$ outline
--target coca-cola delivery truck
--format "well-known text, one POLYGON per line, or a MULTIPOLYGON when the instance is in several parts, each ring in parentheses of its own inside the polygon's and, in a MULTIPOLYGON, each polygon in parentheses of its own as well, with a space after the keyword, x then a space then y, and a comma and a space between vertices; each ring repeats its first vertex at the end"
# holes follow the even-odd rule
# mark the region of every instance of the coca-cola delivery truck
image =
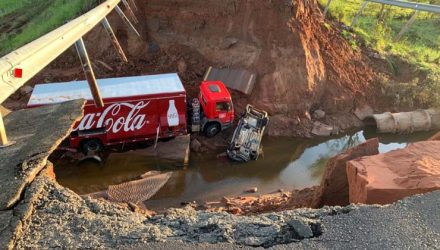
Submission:
MULTIPOLYGON (((104 103, 104 108, 95 106, 87 81, 81 81, 41 84, 36 85, 28 103, 28 107, 33 107, 77 99, 85 99, 84 115, 82 119, 74 125, 70 138, 70 146, 85 153, 92 151, 99 151, 105 146, 174 137, 187 134, 187 114, 186 91, 177 73, 166 74, 102 79, 97 80, 104 103)), ((230 127, 233 121, 234 113, 230 94, 222 82, 216 81, 206 81, 201 83, 199 96, 195 99, 200 102, 201 111, 191 114, 191 121, 195 121, 193 126, 200 126, 200 130, 209 136, 213 136, 223 129, 230 127)))

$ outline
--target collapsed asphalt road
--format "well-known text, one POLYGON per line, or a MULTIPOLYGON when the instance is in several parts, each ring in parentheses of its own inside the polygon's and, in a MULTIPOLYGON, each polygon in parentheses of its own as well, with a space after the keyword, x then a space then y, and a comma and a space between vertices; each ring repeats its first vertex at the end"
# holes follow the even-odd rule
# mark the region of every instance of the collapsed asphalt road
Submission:
POLYGON ((321 209, 298 209, 252 216, 237 216, 222 212, 195 211, 193 208, 171 209, 164 214, 149 217, 137 212, 133 212, 127 205, 111 203, 103 200, 84 199, 72 191, 59 185, 51 176, 50 165, 47 161, 47 157, 71 130, 71 124, 81 116, 82 100, 53 106, 30 109, 7 116, 5 122, 12 129, 10 135, 17 143, 2 154, 2 171, 9 174, 2 175, 3 191, 2 204, 11 204, 2 208, 0 215, 0 240, 1 248, 119 248, 186 249, 202 248, 209 249, 226 249, 246 247, 270 247, 276 249, 307 248, 371 248, 375 249, 394 248, 434 249, 439 248, 440 230, 440 191, 412 197, 388 206, 367 206, 325 207, 321 209), (50 124, 57 128, 57 133, 45 134, 38 130, 49 131, 42 124, 50 124), (25 137, 12 131, 28 131, 25 137), (20 149, 20 158, 13 158, 20 149), (8 160, 9 156, 16 160, 8 160))
MULTIPOLYGON (((387 206, 348 206, 349 213, 340 213, 333 215, 327 215, 320 217, 323 233, 319 237, 307 239, 287 244, 273 246, 269 249, 440 249, 440 191, 414 196, 395 203, 395 204, 387 206)), ((195 244, 183 242, 168 241, 163 243, 138 244, 130 246, 130 248, 144 247, 150 249, 193 249, 196 247, 200 249, 243 249, 243 246, 222 243, 214 245, 208 244, 195 244)))
POLYGON ((23 236, 17 242, 17 248, 51 248, 55 247, 80 248, 125 248, 138 247, 178 249, 183 247, 201 247, 209 249, 230 248, 235 246, 270 247, 277 249, 306 248, 372 248, 377 249, 400 248, 428 249, 439 247, 440 231, 440 191, 412 197, 388 206, 369 206, 325 207, 321 209, 299 209, 253 216, 237 216, 226 213, 219 213, 196 211, 190 207, 169 210, 164 214, 148 217, 132 212, 125 206, 87 198, 83 199, 71 191, 61 186, 44 176, 39 176, 36 181, 43 187, 33 205, 35 209, 23 236))

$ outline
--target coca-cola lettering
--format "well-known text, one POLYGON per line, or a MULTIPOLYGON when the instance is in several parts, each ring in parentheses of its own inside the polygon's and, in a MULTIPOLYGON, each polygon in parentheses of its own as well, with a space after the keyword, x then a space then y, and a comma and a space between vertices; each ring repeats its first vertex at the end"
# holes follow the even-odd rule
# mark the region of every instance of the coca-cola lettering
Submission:
POLYGON ((85 115, 78 125, 74 130, 86 130, 94 128, 99 128, 106 127, 107 132, 117 133, 122 130, 125 132, 135 131, 141 129, 146 123, 146 118, 145 114, 139 114, 141 110, 146 107, 149 103, 149 101, 147 102, 142 101, 135 104, 127 103, 115 103, 109 106, 101 113, 90 113, 85 115), (131 109, 126 117, 118 115, 123 107, 126 107, 131 109), (96 121, 94 120, 98 117, 100 118, 96 121))

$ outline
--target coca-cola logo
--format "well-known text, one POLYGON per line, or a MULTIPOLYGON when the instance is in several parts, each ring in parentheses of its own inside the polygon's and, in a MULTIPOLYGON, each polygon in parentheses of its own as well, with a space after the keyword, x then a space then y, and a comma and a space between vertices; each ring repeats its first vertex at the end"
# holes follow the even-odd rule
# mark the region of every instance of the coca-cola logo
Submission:
POLYGON ((89 113, 85 115, 76 128, 74 128, 74 131, 79 130, 86 130, 94 128, 99 128, 106 127, 106 131, 109 132, 117 133, 121 130, 125 132, 135 131, 141 129, 146 123, 146 115, 139 112, 144 108, 150 103, 148 102, 141 101, 135 104, 127 103, 115 103, 105 108, 105 110, 101 113, 89 113), (121 110, 125 107, 130 109, 126 116, 123 116, 121 110))

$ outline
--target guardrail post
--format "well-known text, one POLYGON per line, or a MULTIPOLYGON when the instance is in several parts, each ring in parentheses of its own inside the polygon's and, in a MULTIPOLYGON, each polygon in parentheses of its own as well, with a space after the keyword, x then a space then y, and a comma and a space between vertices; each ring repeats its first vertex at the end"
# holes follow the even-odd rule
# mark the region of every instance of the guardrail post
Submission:
POLYGON ((122 61, 126 63, 128 62, 127 58, 120 44, 115 35, 111 26, 106 17, 101 21, 101 22, 103 26, 110 38, 112 42, 122 61))
POLYGON ((127 1, 128 0, 122 0, 123 3, 129 14, 133 20, 136 25, 138 23, 138 19, 136 17, 129 4, 127 1))
POLYGON ((0 112, 0 147, 4 147, 8 145, 9 144, 8 139, 6 134, 6 130, 3 122, 2 114, 0 112))
POLYGON ((136 12, 138 9, 138 8, 135 2, 135 0, 130 0, 131 4, 132 2, 133 7, 135 10, 136 12))
POLYGON ((324 14, 323 12, 324 18, 325 18, 327 14, 332 0, 328 0, 325 7, 324 14))
POLYGON ((416 19, 418 13, 417 9, 411 17, 409 21, 403 26, 401 30, 398 34, 395 39, 396 42, 400 40, 403 35, 407 32, 416 19))
POLYGON ((356 15, 355 16, 350 26, 351 27, 355 27, 353 26, 357 23, 358 19, 364 10, 368 3, 368 1, 366 1, 368 0, 364 1, 360 9, 356 15))
POLYGON ((130 21, 123 12, 118 5, 117 7, 116 5, 115 9, 118 14, 133 32, 137 34, 136 35, 140 37, 140 35, 136 29, 130 21))
POLYGON ((96 106, 101 108, 104 107, 104 104, 100 94, 99 88, 96 81, 95 75, 91 66, 91 65, 85 46, 82 38, 79 39, 79 40, 75 42, 75 46, 80 59, 81 63, 85 76, 87 80, 96 106))

